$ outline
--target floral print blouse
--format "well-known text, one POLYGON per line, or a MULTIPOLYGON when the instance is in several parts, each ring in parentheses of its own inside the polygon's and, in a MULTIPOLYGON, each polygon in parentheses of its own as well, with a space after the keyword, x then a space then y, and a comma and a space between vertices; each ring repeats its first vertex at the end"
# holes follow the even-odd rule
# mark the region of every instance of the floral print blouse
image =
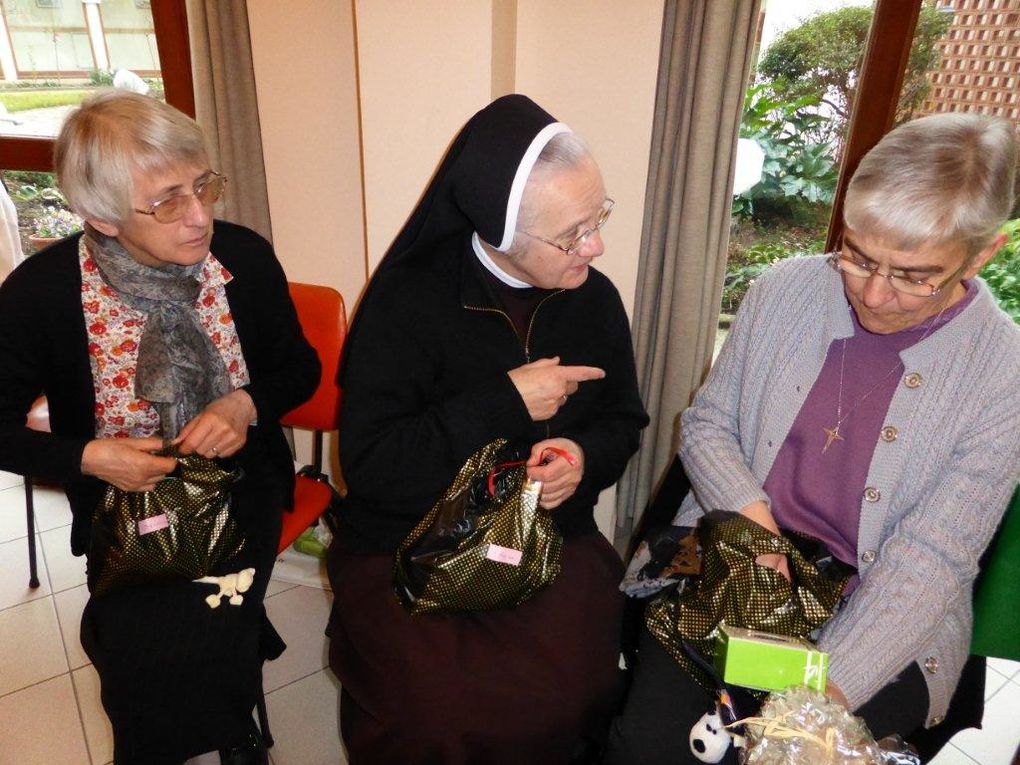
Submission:
MULTIPOLYGON (((83 239, 79 246, 79 259, 82 277, 82 305, 89 342, 89 354, 95 394, 95 433, 97 438, 147 437, 160 434, 159 416, 150 403, 134 396, 134 380, 139 342, 145 326, 146 314, 123 304, 115 290, 104 281, 83 239)), ((235 389, 249 383, 249 375, 226 296, 225 285, 233 278, 228 270, 210 253, 204 262, 199 295, 195 305, 203 327, 222 356, 235 389)))

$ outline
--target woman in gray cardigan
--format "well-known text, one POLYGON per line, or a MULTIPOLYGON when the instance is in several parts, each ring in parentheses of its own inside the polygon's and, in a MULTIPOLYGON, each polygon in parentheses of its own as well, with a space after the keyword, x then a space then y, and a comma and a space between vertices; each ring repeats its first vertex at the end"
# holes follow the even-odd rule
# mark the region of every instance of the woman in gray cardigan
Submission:
MULTIPOLYGON (((674 523, 692 526, 708 508, 739 512, 776 533, 789 529, 823 540, 838 559, 857 568, 839 612, 822 629, 818 645, 830 654, 829 693, 863 717, 876 736, 910 733, 942 722, 969 651, 972 586, 980 557, 995 530, 1020 475, 1020 329, 999 308, 977 273, 1006 242, 999 229, 1012 208, 1016 142, 1012 124, 973 115, 944 114, 911 121, 888 134, 862 161, 847 190, 843 247, 832 255, 787 260, 758 280, 749 292, 713 370, 682 419, 680 455, 692 486, 674 523)), ((710 704, 708 695, 690 682, 646 632, 642 641, 641 660, 626 709, 614 726, 610 762, 684 762, 690 726, 710 704)), ((788 576, 785 557, 758 560, 788 576)))

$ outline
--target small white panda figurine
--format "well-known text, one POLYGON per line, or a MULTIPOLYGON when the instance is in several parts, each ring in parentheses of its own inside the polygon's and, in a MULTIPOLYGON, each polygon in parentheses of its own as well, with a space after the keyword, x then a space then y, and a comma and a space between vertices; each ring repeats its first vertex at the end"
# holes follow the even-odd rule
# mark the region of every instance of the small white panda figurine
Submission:
POLYGON ((718 763, 723 759, 733 742, 733 738, 724 725, 718 709, 713 709, 705 714, 695 723, 690 732, 689 743, 691 751, 699 761, 707 763, 718 763))

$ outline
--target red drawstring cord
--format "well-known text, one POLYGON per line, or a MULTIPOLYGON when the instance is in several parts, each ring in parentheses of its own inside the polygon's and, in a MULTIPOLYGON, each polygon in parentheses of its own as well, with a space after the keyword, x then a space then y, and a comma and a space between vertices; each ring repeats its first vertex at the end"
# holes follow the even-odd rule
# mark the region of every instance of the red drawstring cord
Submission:
MULTIPOLYGON (((488 492, 490 496, 495 496, 495 480, 497 475, 505 469, 526 464, 527 460, 517 460, 495 464, 489 473, 487 482, 488 492)), ((564 458, 572 466, 576 466, 578 462, 577 458, 568 451, 557 447, 548 447, 541 452, 544 458, 547 453, 552 453, 557 456, 564 458)), ((544 465, 546 460, 542 459, 544 465)))

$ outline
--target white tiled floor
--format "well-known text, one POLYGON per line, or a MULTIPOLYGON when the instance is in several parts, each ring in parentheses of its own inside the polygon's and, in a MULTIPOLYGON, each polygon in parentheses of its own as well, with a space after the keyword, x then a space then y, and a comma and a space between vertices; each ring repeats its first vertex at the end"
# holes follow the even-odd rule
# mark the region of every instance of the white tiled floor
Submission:
MULTIPOLYGON (((29 590, 23 489, 18 478, 0 472, 0 765, 105 765, 113 758, 110 728, 100 704, 98 678, 78 643, 78 624, 86 596, 83 559, 71 557, 68 550, 70 514, 60 492, 45 488, 36 489, 40 588, 29 590)), ((337 732, 337 683, 327 668, 327 646, 323 633, 331 597, 328 591, 274 578, 265 601, 271 618, 289 647, 282 658, 265 666, 267 705, 276 746, 270 751, 274 765, 342 765, 346 762, 337 732)), ((934 762, 940 765, 1009 765, 1020 741, 1020 663, 992 660, 988 669, 985 729, 961 732, 934 762)), ((193 759, 192 765, 217 765, 218 756, 193 759)))
MULTIPOLYGON (((88 595, 85 583, 84 559, 69 555, 70 512, 61 492, 47 488, 35 488, 40 588, 28 589, 28 562, 23 487, 19 478, 0 471, 0 765, 105 765, 112 760, 112 733, 100 703, 98 678, 78 640, 79 620, 88 595)), ((281 658, 266 665, 265 684, 271 727, 276 743, 270 754, 274 765, 344 765, 346 761, 338 736, 338 685, 327 667, 327 642, 323 634, 332 596, 324 589, 273 579, 265 600, 269 614, 289 647, 281 658)), ((190 765, 218 765, 219 757, 206 755, 192 760, 190 765)))

